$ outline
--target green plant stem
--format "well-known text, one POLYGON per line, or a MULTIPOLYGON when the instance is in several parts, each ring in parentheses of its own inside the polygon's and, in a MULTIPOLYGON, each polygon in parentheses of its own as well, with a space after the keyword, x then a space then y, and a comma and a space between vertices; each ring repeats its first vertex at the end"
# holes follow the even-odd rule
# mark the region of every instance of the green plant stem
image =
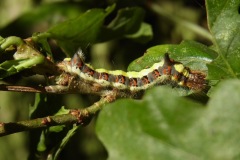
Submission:
POLYGON ((162 16, 166 17, 172 21, 178 24, 183 26, 192 31, 203 37, 206 37, 204 38, 211 40, 209 41, 213 41, 213 38, 211 34, 205 29, 199 26, 184 19, 174 14, 173 14, 166 10, 162 7, 155 3, 149 3, 149 6, 151 10, 162 16))
POLYGON ((41 118, 30 120, 22 121, 18 122, 2 123, 0 125, 0 136, 3 136, 19 132, 35 129, 40 128, 46 128, 50 126, 54 126, 62 124, 70 124, 75 122, 77 118, 70 114, 64 114, 66 115, 52 116, 41 118), (45 124, 45 119, 49 119, 51 122, 48 123, 50 124, 45 124))
MULTIPOLYGON (((32 130, 35 129, 41 129, 59 125, 71 125, 76 124, 80 126, 83 126, 87 125, 90 121, 92 116, 96 114, 105 104, 109 103, 109 99, 107 97, 101 99, 97 102, 87 108, 83 109, 78 109, 72 110, 67 114, 51 116, 29 120, 17 122, 4 123, 0 123, 0 137, 8 135, 19 132, 32 130)), ((74 135, 75 132, 70 133, 74 135)), ((65 144, 66 143, 62 144, 65 145, 65 144)))
POLYGON ((22 39, 18 37, 14 36, 12 36, 5 38, 6 39, 2 38, 0 40, 1 40, 0 43, 0 51, 3 50, 4 50, 11 46, 11 45, 15 45, 18 46, 24 43, 22 39))
POLYGON ((32 37, 33 41, 37 42, 41 40, 42 39, 46 39, 50 37, 51 37, 51 33, 46 32, 43 32, 39 33, 35 33, 32 37))

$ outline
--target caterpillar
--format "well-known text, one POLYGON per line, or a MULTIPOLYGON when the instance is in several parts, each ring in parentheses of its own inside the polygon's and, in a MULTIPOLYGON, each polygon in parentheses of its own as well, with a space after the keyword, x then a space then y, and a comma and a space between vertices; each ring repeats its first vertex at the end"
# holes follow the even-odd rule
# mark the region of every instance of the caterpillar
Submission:
POLYGON ((77 75, 80 80, 85 82, 97 84, 103 88, 114 89, 123 91, 127 91, 130 93, 135 93, 149 88, 156 85, 172 84, 176 86, 183 87, 197 92, 201 91, 205 88, 207 84, 206 80, 206 76, 203 72, 199 71, 195 71, 185 66, 181 63, 174 60, 170 58, 168 53, 166 53, 161 61, 157 63, 155 63, 150 67, 142 70, 138 72, 132 71, 127 72, 120 70, 115 70, 95 69, 90 65, 84 62, 85 60, 83 53, 80 49, 71 59, 66 59, 58 65, 64 72, 77 75))

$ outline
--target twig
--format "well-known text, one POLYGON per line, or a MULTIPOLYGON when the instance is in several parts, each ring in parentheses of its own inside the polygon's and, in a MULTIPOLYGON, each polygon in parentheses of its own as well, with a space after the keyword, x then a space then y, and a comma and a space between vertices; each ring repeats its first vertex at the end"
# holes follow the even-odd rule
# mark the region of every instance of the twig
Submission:
POLYGON ((99 110, 101 110, 103 106, 113 100, 106 96, 95 103, 91 106, 87 108, 83 109, 76 109, 72 110, 67 114, 51 116, 29 120, 17 122, 4 123, 0 123, 0 137, 3 136, 9 135, 14 133, 36 129, 41 129, 59 125, 71 125, 76 124, 82 126, 83 126, 87 125, 90 121, 92 116, 96 114, 99 110))
POLYGON ((22 86, 18 86, 10 85, 0 84, 0 90, 3 91, 9 91, 20 92, 24 92, 39 93, 47 93, 47 92, 44 87, 38 87, 34 86, 32 87, 22 86))

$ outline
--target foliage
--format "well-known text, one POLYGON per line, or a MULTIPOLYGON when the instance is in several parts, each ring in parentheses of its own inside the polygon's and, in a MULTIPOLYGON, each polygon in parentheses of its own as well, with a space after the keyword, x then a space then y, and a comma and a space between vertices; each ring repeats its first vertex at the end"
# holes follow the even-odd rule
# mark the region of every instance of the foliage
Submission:
MULTIPOLYGON (((29 81, 22 81, 22 76, 38 74, 43 75, 54 74, 52 64, 66 57, 71 57, 80 46, 85 52, 89 58, 88 53, 93 53, 93 59, 99 55, 106 60, 111 52, 123 63, 135 59, 129 66, 127 70, 140 70, 162 59, 164 53, 169 52, 172 58, 195 70, 206 72, 209 83, 209 92, 196 95, 191 95, 180 89, 160 86, 147 91, 141 100, 121 99, 107 105, 102 108, 96 120, 96 127, 93 122, 87 128, 81 128, 77 126, 65 125, 55 126, 45 130, 30 132, 30 144, 29 159, 36 159, 36 152, 40 158, 57 159, 63 151, 62 158, 74 159, 80 154, 83 158, 102 159, 106 158, 105 148, 109 159, 225 159, 238 159, 240 154, 238 150, 239 146, 237 142, 239 138, 238 116, 240 85, 239 81, 240 65, 238 58, 240 54, 240 23, 239 14, 240 0, 206 0, 207 22, 210 33, 202 35, 208 45, 210 36, 213 44, 209 47, 204 44, 191 40, 185 40, 178 44, 158 44, 167 41, 167 39, 158 39, 156 34, 162 28, 150 21, 152 12, 159 8, 157 4, 153 2, 138 1, 133 4, 124 1, 113 4, 103 2, 97 6, 93 1, 87 2, 83 1, 71 3, 65 2, 41 5, 32 13, 27 13, 11 23, 0 29, 0 78, 10 83, 13 78, 15 83, 29 84, 29 81), (27 28, 34 28, 47 20, 51 21, 46 28, 39 32, 23 34, 19 32, 14 35, 10 32, 14 26, 21 26, 27 30, 27 28), (67 144, 73 139, 80 145, 85 145, 80 150, 75 143, 72 149, 76 154, 67 154, 68 148, 67 144), (91 143, 91 138, 87 137, 88 132, 93 137, 93 126, 97 135, 104 147, 96 140, 91 143), (28 40, 19 39, 27 35, 28 40), (17 50, 14 54, 14 46, 17 46, 17 50), (86 47, 90 44, 92 50, 86 47), (98 157, 98 153, 104 156, 98 157), (94 48, 98 49, 94 53, 94 48), (53 19, 54 16, 59 18, 53 19)), ((50 95, 36 94, 35 103, 29 107, 31 119, 52 115, 68 114, 70 108, 80 108, 91 105, 96 99, 88 96, 74 95, 72 99, 68 96, 58 95, 50 95)), ((179 16, 164 10, 164 6, 170 5, 166 2, 159 4, 163 7, 156 17, 161 17, 166 24, 159 23, 163 26, 172 24, 162 17, 166 17, 175 22, 177 27, 182 26, 189 28, 189 32, 203 33, 201 29, 196 29, 195 24, 187 23, 179 16)), ((48 84, 41 78, 35 78, 33 85, 38 85, 39 81, 44 85, 48 84)), ((186 29, 181 29, 181 33, 186 33, 186 29)))
POLYGON ((161 157, 161 159, 239 159, 239 153, 238 151, 239 145, 238 141, 239 135, 235 133, 239 132, 238 122, 239 118, 238 114, 239 108, 239 95, 240 84, 238 80, 229 80, 221 83, 212 95, 207 105, 200 104, 186 98, 182 98, 165 88, 160 87, 150 90, 141 101, 127 100, 120 100, 105 107, 101 112, 98 120, 96 129, 97 133, 106 146, 109 153, 109 159, 151 159, 153 160, 161 157), (114 116, 116 112, 119 116, 114 116))

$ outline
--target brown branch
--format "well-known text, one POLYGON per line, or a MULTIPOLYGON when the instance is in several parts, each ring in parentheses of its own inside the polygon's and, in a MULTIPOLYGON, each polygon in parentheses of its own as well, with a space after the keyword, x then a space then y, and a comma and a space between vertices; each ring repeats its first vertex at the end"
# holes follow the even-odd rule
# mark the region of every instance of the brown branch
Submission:
POLYGON ((3 136, 19 132, 26 131, 39 128, 39 129, 44 128, 50 127, 51 126, 62 125, 73 124, 78 122, 78 120, 75 115, 69 114, 64 114, 66 115, 51 116, 30 120, 22 121, 18 122, 2 123, 0 125, 0 136, 3 136))
POLYGON ((91 106, 87 108, 83 109, 76 109, 72 110, 67 114, 51 116, 44 117, 31 120, 27 120, 18 122, 2 123, 0 123, 0 137, 19 132, 32 130, 35 129, 41 129, 59 125, 70 125, 77 124, 83 126, 87 125, 90 121, 92 116, 96 114, 99 110, 101 110, 104 105, 114 100, 114 98, 111 98, 111 94, 110 96, 106 96, 95 103, 91 106))
POLYGON ((44 88, 46 87, 39 87, 35 86, 31 87, 23 86, 18 86, 10 85, 0 84, 0 90, 3 91, 9 91, 20 92, 24 92, 39 93, 47 93, 46 89, 44 88))

